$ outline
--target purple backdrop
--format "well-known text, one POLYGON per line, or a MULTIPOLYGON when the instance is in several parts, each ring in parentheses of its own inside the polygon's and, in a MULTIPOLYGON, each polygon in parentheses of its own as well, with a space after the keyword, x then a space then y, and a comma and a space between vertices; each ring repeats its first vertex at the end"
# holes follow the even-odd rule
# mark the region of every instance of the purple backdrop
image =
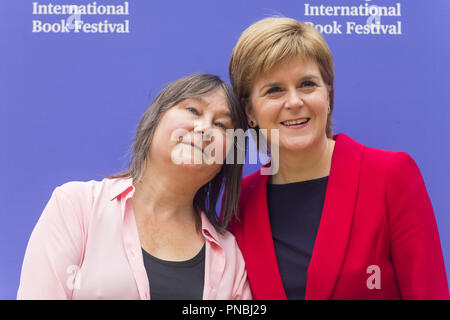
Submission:
MULTIPOLYGON (((129 1, 129 15, 86 15, 81 18, 87 22, 128 23, 129 33, 33 32, 33 24, 65 22, 69 15, 51 15, 33 14, 33 1, 1 0, 0 8, 0 165, 3 175, 0 184, 0 299, 15 299, 22 261, 30 234, 54 188, 70 180, 102 179, 103 175, 123 170, 129 161, 127 155, 138 120, 156 93, 172 80, 194 72, 207 72, 217 74, 228 81, 227 68, 231 51, 241 32, 251 23, 268 16, 278 14, 322 25, 343 25, 332 34, 324 34, 335 57, 335 133, 342 132, 369 146, 409 152, 419 165, 434 207, 448 274, 450 274, 450 204, 449 189, 450 169, 449 127, 450 115, 450 39, 450 2, 446 0, 384 0, 339 0, 341 6, 384 6, 401 4, 401 15, 380 18, 380 24, 401 27, 401 34, 359 34, 352 30, 347 34, 347 22, 366 25, 368 17, 335 15, 305 16, 305 6, 336 5, 333 0, 281 1, 256 0, 240 1, 129 1)), ((86 0, 56 1, 52 4, 93 4, 86 0)), ((246 165, 245 175, 255 171, 259 165, 246 165)), ((124 4, 124 1, 100 1, 96 4, 124 4)), ((35 1, 39 4, 49 4, 49 1, 35 1)))

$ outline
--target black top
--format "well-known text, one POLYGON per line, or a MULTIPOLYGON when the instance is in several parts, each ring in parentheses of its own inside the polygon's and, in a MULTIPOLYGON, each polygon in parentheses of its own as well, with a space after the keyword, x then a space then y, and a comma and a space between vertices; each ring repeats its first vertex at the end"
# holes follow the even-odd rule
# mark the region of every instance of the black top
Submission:
POLYGON ((193 258, 189 260, 180 262, 174 261, 167 261, 159 259, 151 255, 142 248, 144 264, 149 281, 150 287, 150 295, 152 300, 202 300, 203 296, 205 261, 205 244, 198 254, 193 258))
POLYGON ((275 184, 267 184, 267 196, 269 216, 276 255, 279 269, 285 292, 288 299, 305 299, 307 270, 311 257, 324 203, 326 190, 328 181, 328 177, 324 177, 316 179, 300 182, 279 185, 275 184))

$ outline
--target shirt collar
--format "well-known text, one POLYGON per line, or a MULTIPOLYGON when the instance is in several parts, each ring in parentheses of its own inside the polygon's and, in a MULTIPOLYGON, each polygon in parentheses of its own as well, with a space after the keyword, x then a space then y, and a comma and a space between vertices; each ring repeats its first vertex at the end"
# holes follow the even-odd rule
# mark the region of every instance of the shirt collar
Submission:
MULTIPOLYGON (((130 198, 134 193, 135 188, 132 182, 132 178, 118 178, 113 184, 111 188, 110 199, 111 201, 119 197, 124 196, 130 195, 130 198)), ((214 226, 211 223, 204 212, 202 210, 201 215, 202 233, 207 240, 213 242, 217 245, 221 247, 219 240, 220 238, 218 233, 214 226)))
POLYGON ((221 247, 219 240, 219 235, 217 231, 213 225, 211 224, 206 215, 202 210, 201 214, 202 232, 205 238, 209 241, 213 242, 217 245, 221 247))
POLYGON ((134 187, 132 182, 132 178, 120 178, 115 180, 111 188, 110 199, 111 201, 115 199, 120 196, 124 195, 126 196, 131 190, 133 194, 134 192, 134 187))

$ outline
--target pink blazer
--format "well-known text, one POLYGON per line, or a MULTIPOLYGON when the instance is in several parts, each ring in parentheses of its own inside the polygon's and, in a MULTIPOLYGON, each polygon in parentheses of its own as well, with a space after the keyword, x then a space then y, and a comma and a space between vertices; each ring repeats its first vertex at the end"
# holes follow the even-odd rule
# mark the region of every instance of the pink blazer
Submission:
MULTIPOLYGON (((141 246, 132 207, 128 201, 133 195, 134 189, 131 179, 104 179, 103 181, 69 182, 55 189, 30 238, 23 263, 19 289, 17 295, 17 299, 151 299, 151 292, 149 282, 143 262, 141 246)), ((251 299, 244 261, 234 237, 231 233, 219 234, 202 212, 202 229, 206 245, 203 299, 251 299)))

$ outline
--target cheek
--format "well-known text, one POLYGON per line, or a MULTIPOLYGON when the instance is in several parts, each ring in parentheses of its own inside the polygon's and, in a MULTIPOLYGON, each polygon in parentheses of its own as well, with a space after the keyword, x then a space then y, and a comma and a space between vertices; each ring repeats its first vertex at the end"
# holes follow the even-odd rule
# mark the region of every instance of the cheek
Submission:
POLYGON ((175 113, 167 113, 164 117, 160 122, 158 126, 160 130, 160 134, 159 135, 163 142, 167 144, 168 141, 176 142, 178 137, 183 135, 192 129, 192 121, 190 121, 181 115, 175 113))
POLYGON ((277 100, 272 100, 268 101, 261 101, 253 105, 253 112, 257 122, 260 128, 267 128, 271 126, 270 123, 277 121, 279 113, 281 109, 281 102, 277 100))
POLYGON ((182 136, 188 132, 189 128, 188 121, 179 116, 174 116, 169 110, 160 120, 156 128, 153 136, 153 140, 151 144, 151 149, 163 153, 169 151, 177 144, 178 137, 182 136))
POLYGON ((328 114, 328 111, 329 103, 326 95, 321 94, 315 96, 309 97, 311 98, 306 101, 307 104, 315 115, 320 118, 327 118, 328 114))

